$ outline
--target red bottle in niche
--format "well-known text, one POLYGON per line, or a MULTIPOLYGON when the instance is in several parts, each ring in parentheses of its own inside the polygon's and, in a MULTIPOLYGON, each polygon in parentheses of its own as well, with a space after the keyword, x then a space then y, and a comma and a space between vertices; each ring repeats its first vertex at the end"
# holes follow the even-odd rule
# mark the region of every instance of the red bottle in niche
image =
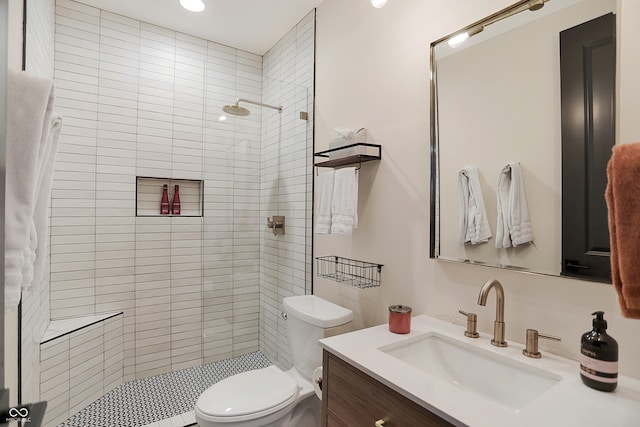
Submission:
POLYGON ((175 189, 173 197, 172 207, 172 211, 173 215, 180 215, 181 211, 180 201, 179 190, 179 185, 175 185, 175 189))
POLYGON ((169 213, 168 191, 168 187, 166 184, 164 185, 163 186, 162 195, 160 207, 160 214, 164 215, 169 213))

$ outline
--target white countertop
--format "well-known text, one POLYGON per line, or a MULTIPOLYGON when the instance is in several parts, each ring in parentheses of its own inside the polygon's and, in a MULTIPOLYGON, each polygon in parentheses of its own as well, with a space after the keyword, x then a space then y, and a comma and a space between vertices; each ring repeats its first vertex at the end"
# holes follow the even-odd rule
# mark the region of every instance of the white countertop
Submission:
POLYGON ((507 348, 499 348, 490 344, 491 337, 483 333, 477 340, 463 336, 464 328, 426 315, 412 317, 411 332, 405 335, 390 333, 386 324, 320 340, 322 347, 415 402, 459 426, 486 427, 546 426, 551 427, 597 427, 640 427, 640 381, 619 375, 617 389, 610 393, 598 391, 585 386, 581 380, 579 362, 543 352, 542 359, 532 359, 522 355, 523 345, 511 342, 507 348), (377 348, 400 342, 434 331, 457 340, 550 372, 561 378, 558 382, 520 410, 515 411, 502 406, 457 384, 443 380, 401 361, 377 348))

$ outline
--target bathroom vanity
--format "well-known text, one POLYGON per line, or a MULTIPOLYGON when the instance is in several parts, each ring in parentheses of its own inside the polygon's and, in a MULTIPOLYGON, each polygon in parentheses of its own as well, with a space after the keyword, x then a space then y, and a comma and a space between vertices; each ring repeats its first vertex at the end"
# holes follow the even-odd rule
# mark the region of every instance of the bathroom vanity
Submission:
POLYGON ((377 380, 331 353, 325 349, 323 360, 323 388, 322 427, 329 427, 413 426, 438 427, 448 427, 453 425, 440 417, 377 380))
POLYGON ((640 419, 640 381, 626 377, 619 377, 617 390, 612 393, 599 392, 582 385, 579 362, 544 352, 539 360, 522 355, 523 345, 513 342, 502 348, 490 345, 491 336, 481 333, 479 338, 464 337, 464 327, 424 315, 412 318, 412 331, 405 335, 391 334, 386 324, 320 340, 324 350, 323 367, 323 427, 460 426, 486 427, 539 426, 546 425, 579 426, 612 425, 617 427, 636 426, 640 419))

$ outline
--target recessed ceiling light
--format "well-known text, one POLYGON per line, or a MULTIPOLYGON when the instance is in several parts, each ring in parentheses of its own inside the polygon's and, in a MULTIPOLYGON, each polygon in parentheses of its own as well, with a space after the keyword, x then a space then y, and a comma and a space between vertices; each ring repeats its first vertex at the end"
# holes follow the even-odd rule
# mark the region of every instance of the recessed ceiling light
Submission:
POLYGON ((205 8, 205 4, 200 0, 180 0, 180 3, 182 7, 189 11, 194 12, 202 12, 205 8))
POLYGON ((371 0, 371 4, 376 8, 380 8, 384 6, 386 4, 387 0, 371 0))

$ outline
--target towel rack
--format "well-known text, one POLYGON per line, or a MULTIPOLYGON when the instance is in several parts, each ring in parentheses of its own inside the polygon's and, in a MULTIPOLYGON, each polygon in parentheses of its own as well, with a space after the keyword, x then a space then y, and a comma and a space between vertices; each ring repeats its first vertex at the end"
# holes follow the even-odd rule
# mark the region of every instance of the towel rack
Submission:
POLYGON ((357 169, 360 169, 362 163, 381 159, 381 145, 368 143, 355 143, 315 153, 314 156, 329 160, 321 160, 314 163, 317 172, 319 167, 332 167, 332 168, 349 165, 358 164, 357 169), (333 153, 338 156, 333 158, 333 153))
POLYGON ((379 264, 330 255, 332 256, 326 256, 316 257, 317 265, 316 271, 318 276, 331 279, 339 283, 343 283, 363 289, 375 287, 379 287, 381 282, 381 271, 384 264, 379 264))

